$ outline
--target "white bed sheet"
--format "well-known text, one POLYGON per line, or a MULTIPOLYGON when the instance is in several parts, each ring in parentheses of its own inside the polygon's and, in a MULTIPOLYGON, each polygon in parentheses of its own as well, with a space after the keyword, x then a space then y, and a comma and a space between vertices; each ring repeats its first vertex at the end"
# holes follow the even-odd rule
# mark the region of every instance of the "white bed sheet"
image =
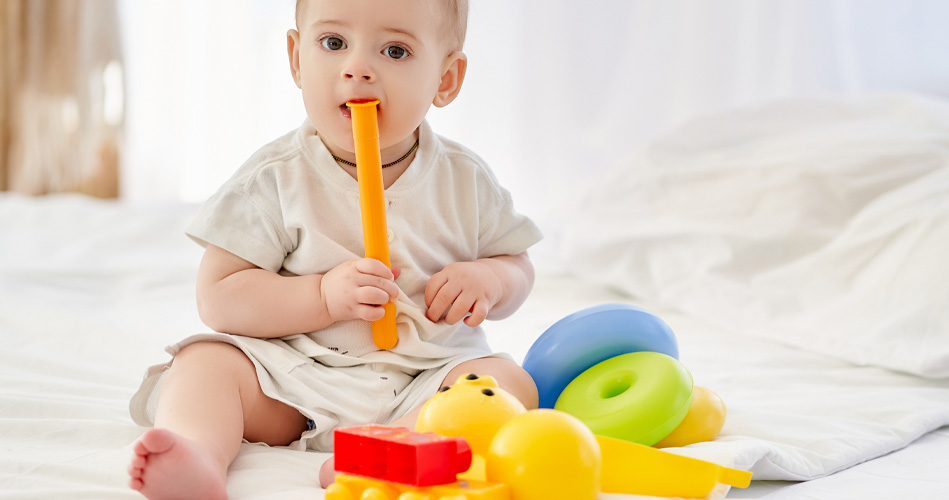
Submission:
MULTIPOLYGON (((139 498, 126 487, 125 469, 133 442, 143 431, 128 418, 127 403, 147 366, 166 359, 163 346, 191 332, 204 330, 194 311, 193 281, 201 251, 181 233, 195 207, 176 205, 133 205, 69 196, 38 198, 0 195, 0 338, 5 341, 0 353, 0 499, 90 498, 101 499, 139 498)), ((858 367, 836 359, 713 327, 678 313, 641 304, 663 317, 677 333, 683 360, 698 384, 717 390, 729 406, 729 418, 720 439, 680 451, 754 471, 757 479, 825 479, 790 485, 757 484, 752 492, 764 498, 850 498, 840 495, 861 493, 867 499, 884 490, 914 493, 905 498, 939 498, 926 492, 946 491, 945 480, 925 472, 949 469, 949 441, 944 430, 930 433, 949 423, 949 381, 926 379, 873 367, 858 367), (927 456, 926 467, 892 458, 915 449, 927 456), (861 469, 882 479, 882 485, 858 480, 861 469), (928 484, 940 484, 940 488, 920 488, 920 473, 928 484), (814 496, 795 497, 798 490, 814 496), (873 460, 908 446, 907 450, 873 460)), ((629 302, 624 295, 562 274, 559 269, 540 267, 536 287, 524 307, 509 320, 488 324, 494 346, 522 359, 533 340, 555 321, 581 308, 608 302, 629 302)), ((321 498, 316 472, 327 455, 245 445, 229 473, 228 491, 233 499, 272 499, 321 498)), ((621 495, 602 495, 606 498, 633 498, 621 495)))
POLYGON ((763 481, 754 483, 747 490, 733 490, 729 497, 765 500, 827 500, 912 499, 934 500, 949 498, 949 478, 946 473, 947 469, 945 456, 949 447, 949 428, 945 427, 925 435, 908 447, 826 477, 810 481, 791 484, 779 481, 763 481))

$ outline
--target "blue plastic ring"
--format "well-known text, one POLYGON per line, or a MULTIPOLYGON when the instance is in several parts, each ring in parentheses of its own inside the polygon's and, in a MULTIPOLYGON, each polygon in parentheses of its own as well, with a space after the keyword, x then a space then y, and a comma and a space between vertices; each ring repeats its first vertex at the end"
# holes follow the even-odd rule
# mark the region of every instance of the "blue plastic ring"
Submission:
POLYGON ((523 367, 533 377, 539 392, 539 407, 544 408, 553 408, 560 394, 571 381, 587 369, 603 361, 623 354, 646 351, 659 352, 678 359, 679 354, 676 338, 670 327, 658 317, 643 309, 627 304, 605 304, 578 311, 560 320, 546 330, 534 343, 525 357, 523 367))

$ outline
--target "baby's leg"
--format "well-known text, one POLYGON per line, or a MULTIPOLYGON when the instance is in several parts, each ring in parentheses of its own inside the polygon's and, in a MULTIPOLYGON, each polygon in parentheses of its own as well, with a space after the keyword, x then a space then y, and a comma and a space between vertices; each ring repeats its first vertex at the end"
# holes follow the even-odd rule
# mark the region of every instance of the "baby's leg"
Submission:
MULTIPOLYGON (((511 361, 501 358, 485 357, 464 362, 452 369, 442 382, 442 386, 453 384, 459 377, 471 373, 482 375, 490 375, 496 379, 500 387, 512 394, 529 410, 538 408, 538 391, 535 383, 529 374, 522 367, 511 361)), ((421 410, 422 404, 401 417, 388 424, 395 427, 406 427, 410 429, 414 429, 421 410)), ((320 472, 320 482, 324 488, 331 484, 335 476, 334 461, 331 457, 322 466, 320 472)))
POLYGON ((199 342, 188 346, 176 355, 171 368, 162 381, 161 392, 154 429, 147 431, 134 446, 134 455, 129 468, 130 486, 151 500, 197 498, 214 500, 226 498, 225 484, 227 468, 236 456, 243 438, 272 445, 286 445, 298 438, 305 428, 305 417, 294 409, 264 395, 258 383, 253 363, 237 348, 221 342, 199 342))

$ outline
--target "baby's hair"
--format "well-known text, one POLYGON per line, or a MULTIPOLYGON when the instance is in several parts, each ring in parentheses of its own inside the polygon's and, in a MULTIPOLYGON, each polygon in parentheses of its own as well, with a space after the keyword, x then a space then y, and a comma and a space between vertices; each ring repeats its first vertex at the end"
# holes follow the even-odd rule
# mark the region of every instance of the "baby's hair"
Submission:
POLYGON ((295 21, 298 32, 300 30, 300 25, 301 13, 305 7, 306 0, 296 0, 295 13, 295 21))
MULTIPOLYGON (((451 43, 450 48, 451 51, 459 51, 463 49, 466 36, 468 20, 469 4, 468 0, 437 0, 443 3, 447 20, 443 25, 444 34, 451 43)), ((297 28, 299 31, 300 23, 301 13, 305 7, 307 0, 296 0, 295 17, 297 28)))
POLYGON ((468 0, 442 0, 445 4, 447 22, 444 28, 449 39, 452 43, 451 48, 452 51, 462 51, 466 37, 468 20, 469 4, 468 0))

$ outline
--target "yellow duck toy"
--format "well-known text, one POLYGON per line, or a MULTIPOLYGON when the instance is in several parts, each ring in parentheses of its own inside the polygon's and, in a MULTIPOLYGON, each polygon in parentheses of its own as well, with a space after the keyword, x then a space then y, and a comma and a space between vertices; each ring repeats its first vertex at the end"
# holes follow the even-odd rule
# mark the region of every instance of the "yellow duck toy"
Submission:
POLYGON ((467 441, 472 451, 472 467, 465 473, 458 476, 462 479, 485 481, 485 464, 484 459, 495 436, 500 428, 515 417, 527 413, 526 409, 516 397, 501 389, 493 377, 468 374, 457 379, 454 385, 444 387, 423 405, 416 423, 416 431, 421 432, 431 432, 448 437, 462 437, 467 441))

